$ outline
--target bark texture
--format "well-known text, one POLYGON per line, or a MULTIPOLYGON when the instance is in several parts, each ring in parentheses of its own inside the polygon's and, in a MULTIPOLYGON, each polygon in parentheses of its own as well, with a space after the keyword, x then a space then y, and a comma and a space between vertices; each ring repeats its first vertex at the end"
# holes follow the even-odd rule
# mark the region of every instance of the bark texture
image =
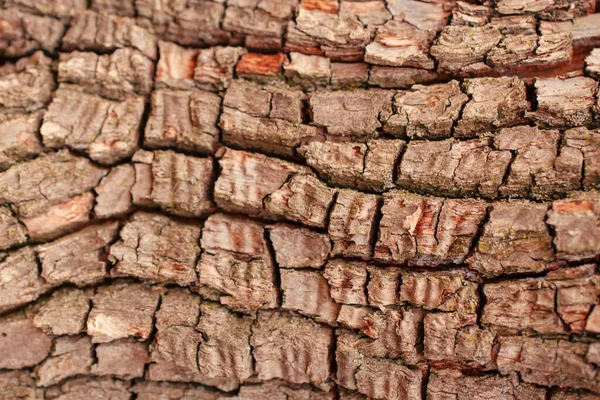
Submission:
POLYGON ((484 400, 600 400, 600 13, 594 0, 0 0, 0 400, 193 400, 484 400))

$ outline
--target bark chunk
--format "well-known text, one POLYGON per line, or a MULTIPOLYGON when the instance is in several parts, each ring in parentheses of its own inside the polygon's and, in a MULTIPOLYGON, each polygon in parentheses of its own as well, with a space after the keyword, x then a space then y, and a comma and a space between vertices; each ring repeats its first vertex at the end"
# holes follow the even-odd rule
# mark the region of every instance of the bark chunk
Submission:
POLYGON ((101 178, 105 174, 105 170, 90 163, 87 159, 73 155, 67 151, 59 151, 59 152, 47 154, 30 161, 15 165, 0 174, 0 187, 6 188, 0 195, 0 204, 13 204, 19 216, 30 217, 37 215, 45 211, 50 207, 91 189, 97 185, 101 178))
POLYGON ((558 258, 574 261, 590 258, 600 254, 600 230, 598 223, 600 212, 600 193, 592 191, 590 192, 575 192, 567 199, 554 201, 548 215, 547 223, 554 228, 555 233, 554 240, 558 258))
POLYGON ((528 114, 538 125, 553 128, 585 126, 592 122, 592 108, 596 103, 595 94, 598 89, 598 83, 590 78, 579 76, 568 78, 541 78, 535 80, 536 97, 538 106, 537 110, 528 114))
POLYGON ((27 230, 18 220, 12 212, 9 207, 2 206, 0 209, 0 250, 5 250, 27 242, 27 230))
POLYGON ((464 262, 486 211, 486 203, 480 200, 468 199, 445 199, 419 196, 397 191, 385 193, 382 209, 382 218, 380 223, 378 240, 375 246, 374 259, 387 263, 404 264, 433 267, 445 264, 459 264, 464 262))
POLYGON ((467 197, 479 195, 488 198, 493 198, 497 197, 511 159, 511 152, 492 149, 490 137, 465 141, 458 141, 454 139, 449 139, 442 141, 413 141, 409 143, 398 168, 398 174, 396 181, 399 187, 409 190, 425 194, 467 197))
POLYGON ((581 154, 571 153, 563 147, 559 156, 559 149, 560 133, 555 130, 540 130, 535 127, 520 126, 501 130, 494 139, 496 148, 503 150, 510 150, 514 155, 506 181, 500 188, 501 194, 513 197, 521 197, 526 194, 539 199, 546 199, 558 196, 579 188, 582 167, 581 154))
POLYGON ((453 127, 461 114, 462 109, 469 99, 467 95, 462 93, 458 82, 454 80, 446 84, 437 84, 428 86, 414 85, 411 92, 399 92, 394 99, 395 114, 386 122, 384 130, 393 134, 412 138, 435 139, 451 137, 453 127))
POLYGON ((102 400, 106 399, 115 400, 128 400, 132 397, 129 390, 130 386, 130 382, 116 380, 109 378, 101 378, 83 377, 70 380, 59 386, 50 387, 46 391, 46 399, 51 400, 59 400, 83 398, 91 400, 102 400))
POLYGON ((204 226, 201 243, 203 252, 198 267, 201 285, 205 285, 218 292, 220 302, 224 305, 228 306, 239 312, 255 314, 258 309, 265 308, 275 308, 277 304, 277 290, 274 280, 274 265, 265 239, 264 224, 239 217, 235 217, 222 214, 214 214, 209 217, 204 226))
POLYGON ((61 22, 49 17, 43 16, 38 16, 27 13, 21 12, 15 9, 4 9, 0 11, 0 20, 3 26, 3 30, 0 34, 0 55, 13 58, 22 57, 36 50, 43 50, 49 53, 53 53, 59 45, 62 36, 65 28, 61 22))
POLYGON ((585 59, 586 67, 585 71, 588 75, 596 80, 600 79, 600 47, 592 50, 589 56, 585 59))
POLYGON ((174 283, 185 286, 196 282, 195 263, 200 251, 198 241, 200 237, 200 226, 192 222, 180 222, 165 216, 143 212, 137 212, 123 227, 119 233, 120 240, 111 246, 110 251, 111 261, 115 264, 111 274, 118 276, 132 276, 142 279, 159 282, 174 283))
POLYGON ((547 204, 538 204, 526 201, 511 201, 507 202, 497 202, 492 205, 489 220, 484 227, 483 234, 478 242, 473 255, 469 261, 470 267, 489 277, 499 276, 506 274, 540 272, 551 267, 555 257, 552 245, 552 237, 545 222, 546 214, 549 208, 547 204))
MULTIPOLYGON (((153 342, 150 347, 152 362, 149 366, 147 376, 150 381, 156 381, 197 382, 199 378, 198 363, 198 346, 203 341, 202 334, 196 330, 200 312, 200 297, 182 289, 171 289, 162 295, 162 301, 159 309, 156 313, 156 326, 157 332, 153 342)), ((163 393, 170 393, 168 386, 163 393)), ((149 393, 148 398, 153 398, 149 393)), ((184 390, 179 391, 181 395, 184 390)))
POLYGON ((400 300, 427 310, 437 310, 449 312, 456 312, 457 315, 476 314, 479 303, 478 288, 477 282, 466 271, 457 271, 453 272, 403 272, 401 276, 400 300))
POLYGON ((103 178, 98 186, 94 190, 97 195, 95 200, 94 213, 97 218, 111 218, 121 216, 129 212, 132 208, 132 200, 131 191, 135 182, 136 177, 134 165, 128 164, 123 164, 112 168, 107 175, 103 178))
POLYGON ((457 313, 431 313, 424 317, 424 355, 427 360, 438 362, 447 362, 479 368, 493 368, 495 331, 478 327, 475 314, 461 316, 457 313))
POLYGON ((152 61, 157 59, 156 38, 149 31, 137 25, 133 19, 119 17, 118 14, 111 15, 104 12, 82 11, 76 11, 70 22, 69 28, 62 40, 62 49, 66 51, 80 50, 106 53, 122 48, 132 48, 138 50, 152 61))
POLYGON ((68 336, 56 338, 53 349, 50 357, 43 361, 35 370, 35 374, 37 377, 37 382, 39 386, 49 386, 57 384, 69 378, 90 373, 92 364, 94 363, 92 343, 90 337, 83 335, 72 337, 68 336))
POLYGON ((576 128, 568 130, 564 133, 560 151, 562 152, 559 158, 569 161, 564 163, 567 170, 573 169, 572 173, 574 177, 578 173, 583 175, 582 183, 584 190, 589 190, 600 187, 600 164, 598 160, 600 156, 600 130, 589 130, 586 128, 576 128))
POLYGON ((227 211, 244 213, 253 216, 270 214, 263 207, 263 202, 268 195, 280 189, 286 182, 289 176, 300 171, 308 171, 306 167, 259 154, 226 149, 219 158, 221 172, 215 184, 214 191, 214 198, 217 205, 227 211))
POLYGON ((92 338, 93 343, 104 343, 119 339, 131 337, 144 341, 148 339, 153 328, 153 318, 159 302, 159 290, 147 287, 139 284, 127 283, 115 283, 109 286, 99 287, 92 299, 93 305, 87 320, 87 332, 92 338))
POLYGON ((11 112, 29 112, 37 110, 45 106, 51 99, 53 91, 56 85, 51 68, 52 61, 39 50, 31 56, 26 58, 22 58, 13 64, 4 64, 0 69, 0 111, 11 112))
POLYGON ((506 376, 495 375, 469 376, 458 371, 450 370, 435 369, 430 373, 427 389, 427 399, 440 400, 450 398, 477 398, 482 396, 491 400, 542 400, 546 398, 546 390, 530 384, 520 382, 517 374, 510 374, 506 376))
POLYGON ((282 268, 312 268, 319 269, 323 267, 331 251, 331 244, 327 235, 315 232, 303 227, 296 227, 284 224, 279 224, 268 226, 269 238, 272 244, 278 266, 282 268))
POLYGON ((405 147, 405 142, 401 140, 393 140, 371 139, 367 143, 349 142, 314 141, 300 147, 299 152, 306 160, 307 164, 316 169, 320 176, 330 184, 339 186, 379 192, 394 187, 393 177, 396 161, 405 147))
POLYGON ((326 323, 331 325, 335 324, 340 308, 340 306, 331 298, 328 282, 319 271, 307 271, 285 270, 280 270, 281 282, 281 287, 283 294, 283 300, 282 307, 286 309, 294 310, 313 318, 317 321, 326 323))
POLYGON ((328 229, 328 233, 333 245, 331 256, 355 257, 366 259, 370 259, 373 249, 373 243, 376 230, 376 225, 375 220, 379 206, 379 198, 377 195, 365 194, 357 191, 347 190, 339 190, 331 211, 328 229))
POLYGON ((463 85, 463 89, 470 99, 464 107, 461 118, 456 125, 455 136, 463 138, 476 136, 487 131, 492 131, 499 128, 513 126, 523 122, 525 112, 528 108, 528 103, 526 99, 526 89, 523 81, 516 77, 503 77, 499 78, 485 78, 467 79, 463 85))
POLYGON ((27 229, 29 237, 33 241, 43 241, 55 239, 84 225, 89 221, 94 205, 94 194, 91 192, 86 192, 55 205, 49 206, 44 212, 31 216, 22 216, 20 219, 27 229))
POLYGON ((212 153, 218 141, 219 132, 217 126, 219 116, 221 100, 216 94, 201 92, 197 90, 180 91, 166 90, 157 90, 152 93, 152 110, 145 129, 144 144, 151 148, 160 148, 173 147, 180 150, 189 151, 196 151, 208 154, 212 153))
POLYGON ((396 67, 413 67, 431 70, 435 67, 433 59, 429 55, 429 48, 434 37, 431 32, 424 31, 416 28, 408 22, 388 21, 385 25, 378 27, 376 36, 372 42, 366 46, 365 53, 365 61, 371 64, 396 67))
POLYGON ((368 138, 374 134, 377 128, 381 128, 383 124, 391 114, 392 99, 393 93, 377 89, 365 90, 358 89, 353 91, 318 92, 310 96, 309 103, 312 114, 312 120, 315 125, 325 127, 328 134, 335 136, 347 136, 359 138, 368 138))
POLYGON ((8 114, 0 115, 0 171, 4 171, 13 165, 27 160, 39 154, 42 150, 42 143, 38 137, 38 133, 44 111, 39 111, 28 114, 8 114))
POLYGON ((61 54, 58 66, 58 82, 80 85, 87 92, 101 95, 110 99, 121 100, 136 94, 147 97, 152 89, 154 70, 153 62, 136 49, 125 48, 114 51, 111 55, 100 55, 90 52, 81 52, 77 51, 61 54))
POLYGON ((204 339, 200 344, 198 350, 199 380, 203 384, 213 386, 226 391, 234 390, 254 373, 250 342, 252 320, 248 317, 238 316, 221 306, 213 303, 203 303, 200 307, 201 314, 197 328, 203 335, 204 339))
POLYGON ((34 311, 33 324, 47 333, 54 335, 76 335, 82 332, 85 328, 85 323, 90 307, 90 298, 92 294, 91 290, 86 290, 67 288, 62 288, 52 293, 51 297, 42 303, 36 311, 34 311))
POLYGON ((49 284, 39 273, 36 256, 34 250, 30 247, 26 247, 7 253, 0 253, 0 313, 3 313, 34 301, 41 295, 51 289, 53 285, 49 284))
POLYGON ((221 28, 226 5, 220 2, 204 0, 182 3, 165 3, 146 0, 134 0, 137 22, 141 26, 153 29, 157 36, 162 39, 175 42, 185 46, 203 47, 212 45, 225 44, 232 39, 232 35, 221 28))
POLYGON ((367 305, 366 287, 368 275, 367 274, 367 264, 363 262, 351 261, 338 259, 334 259, 327 262, 323 276, 328 280, 331 296, 337 303, 348 304, 367 305))
POLYGON ((2 393, 3 399, 24 400, 44 400, 45 398, 44 388, 36 388, 34 380, 30 375, 29 371, 23 370, 21 371, 7 371, 0 373, 0 393, 2 393))
POLYGON ((246 49, 239 47, 223 47, 219 46, 199 50, 194 71, 194 80, 197 87, 204 90, 216 91, 226 89, 233 79, 236 66, 242 57, 246 54, 246 49))
POLYGON ((333 332, 331 328, 316 323, 306 318, 293 316, 282 312, 263 311, 258 314, 257 322, 252 326, 252 335, 250 339, 256 364, 259 379, 264 380, 279 378, 294 383, 311 383, 318 387, 327 385, 331 371, 329 357, 333 344, 333 332))
POLYGON ((388 359, 366 358, 362 364, 360 365, 356 374, 356 382, 357 390, 369 397, 378 398, 400 399, 407 398, 418 400, 422 399, 421 391, 423 371, 424 367, 420 366, 414 369, 406 366, 395 360, 388 359))
POLYGON ((96 375, 105 376, 103 375, 115 376, 121 379, 130 379, 143 377, 145 365, 150 362, 148 351, 146 344, 137 342, 132 340, 122 340, 99 344, 95 349, 97 361, 92 367, 91 372, 96 375))
POLYGON ((116 238, 119 227, 118 222, 106 222, 102 224, 90 226, 71 234, 62 237, 52 242, 41 244, 36 249, 41 265, 41 276, 48 282, 52 284, 59 284, 70 282, 81 286, 101 282, 107 275, 107 246, 116 238))
POLYGON ((421 309, 413 308, 386 307, 381 310, 375 310, 365 307, 346 305, 342 305, 338 319, 338 323, 348 328, 358 330, 371 339, 364 340, 357 346, 357 350, 361 356, 369 357, 401 359, 403 363, 412 365, 422 360, 421 350, 422 346, 420 333, 423 325, 423 313, 421 309))
POLYGON ((291 62, 284 66, 285 75, 291 84, 297 85, 306 90, 314 90, 319 86, 325 86, 329 85, 331 77, 331 64, 328 58, 315 55, 307 55, 300 53, 292 52, 290 54, 291 62))
POLYGON ((48 336, 40 329, 34 326, 24 313, 19 312, 0 318, 0 352, 3 356, 0 359, 0 368, 5 369, 20 369, 32 367, 43 361, 50 353, 52 349, 52 338, 48 336))
POLYGON ((313 175, 299 173, 291 176, 290 179, 277 190, 272 193, 264 200, 265 208, 271 215, 293 221, 299 222, 305 225, 316 227, 325 228, 329 210, 334 200, 336 190, 328 187, 313 175))
POLYGON ((506 337, 500 339, 500 348, 497 361, 499 370, 503 375, 512 371, 519 372, 522 380, 529 383, 533 383, 544 386, 555 386, 587 389, 596 392, 600 391, 599 383, 596 377, 598 367, 587 359, 586 355, 593 345, 585 343, 569 342, 565 340, 519 337, 506 337))
POLYGON ((44 145, 51 148, 61 148, 67 145, 74 150, 87 152, 92 159, 102 164, 113 164, 131 156, 137 148, 139 137, 139 129, 144 111, 144 98, 137 96, 128 98, 122 101, 110 101, 96 95, 82 93, 77 90, 59 88, 54 94, 52 102, 44 116, 44 121, 40 130, 44 145))
POLYGON ((541 334, 552 333, 592 331, 600 330, 600 326, 595 319, 596 298, 600 292, 600 278, 594 274, 594 265, 589 265, 550 272, 545 278, 517 280, 485 285, 484 290, 487 300, 483 313, 482 322, 511 333, 519 331, 534 331, 541 334))

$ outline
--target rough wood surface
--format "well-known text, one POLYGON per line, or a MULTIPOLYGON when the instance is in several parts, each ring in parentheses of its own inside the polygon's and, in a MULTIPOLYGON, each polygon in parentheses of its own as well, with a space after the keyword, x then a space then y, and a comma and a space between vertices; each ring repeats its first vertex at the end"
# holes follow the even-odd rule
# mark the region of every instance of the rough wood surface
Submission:
POLYGON ((600 400, 600 69, 600 10, 592 0, 0 0, 0 400, 40 399, 51 400, 374 400, 600 400))

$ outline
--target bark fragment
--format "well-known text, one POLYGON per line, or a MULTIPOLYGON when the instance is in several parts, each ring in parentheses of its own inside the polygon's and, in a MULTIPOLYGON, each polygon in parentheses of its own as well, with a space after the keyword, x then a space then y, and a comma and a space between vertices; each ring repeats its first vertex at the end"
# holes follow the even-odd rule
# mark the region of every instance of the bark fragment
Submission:
POLYGON ((508 127, 520 124, 524 121, 524 114, 528 107, 528 103, 526 99, 526 89, 523 81, 516 77, 503 77, 499 78, 478 78, 466 80, 463 84, 463 90, 471 99, 464 107, 461 117, 456 126, 455 136, 461 138, 477 136, 482 133, 504 127, 508 127))
POLYGON ((176 283, 183 286, 194 284, 197 280, 195 269, 195 263, 200 252, 198 244, 201 226, 192 222, 180 222, 165 216, 143 212, 137 212, 132 217, 123 227, 119 233, 120 240, 110 247, 110 258, 115 267, 110 273, 114 276, 131 276, 150 281, 169 283, 176 283))
POLYGON ((206 0, 184 3, 158 3, 148 0, 134 0, 137 22, 141 26, 153 29, 157 36, 162 39, 175 42, 185 46, 203 47, 212 45, 225 44, 232 39, 232 35, 221 28, 225 6, 221 2, 206 0))
POLYGON ((494 368, 493 361, 495 356, 494 349, 495 331, 488 329, 483 329, 477 326, 476 314, 462 315, 455 313, 432 313, 425 316, 424 323, 424 355, 427 360, 438 362, 445 362, 477 368, 489 369, 494 368))
POLYGON ((482 321, 497 328, 510 333, 534 331, 541 334, 550 333, 577 332, 587 331, 594 332, 600 330, 600 326, 595 317, 596 311, 597 297, 600 292, 600 278, 594 274, 594 265, 584 266, 551 272, 545 278, 517 280, 485 285, 484 292, 487 300, 483 312, 482 321))
POLYGON ((48 282, 52 284, 59 284, 70 282, 80 286, 97 283, 107 277, 107 246, 116 238, 119 227, 118 222, 107 222, 90 226, 71 234, 62 237, 54 241, 37 246, 36 250, 41 266, 41 276, 48 282))
POLYGON ((35 327, 23 312, 19 312, 0 318, 0 352, 3 356, 0 359, 0 368, 5 369, 20 369, 32 367, 43 361, 50 353, 52 349, 52 338, 44 333, 41 329, 35 327))
POLYGON ((338 323, 348 328, 358 330, 371 339, 362 341, 356 350, 363 356, 368 357, 400 359, 403 363, 411 365, 415 364, 422 360, 422 342, 421 333, 423 326, 423 311, 417 308, 395 307, 386 307, 381 310, 375 310, 365 307, 346 305, 342 305, 338 319, 338 323))
POLYGON ((428 86, 418 85, 413 86, 411 92, 399 92, 394 99, 395 114, 386 122, 384 130, 398 136, 413 138, 432 139, 449 138, 452 134, 452 130, 461 113, 463 105, 469 100, 466 94, 462 93, 458 82, 454 80, 446 84, 437 84, 428 86))
POLYGON ((282 308, 298 311, 302 314, 314 318, 316 321, 334 325, 337 319, 340 307, 330 296, 330 291, 327 279, 320 272, 314 271, 300 271, 280 269, 281 283, 281 287, 283 294, 282 308))
POLYGON ((386 263, 405 264, 430 267, 434 267, 446 264, 460 264, 465 260, 486 211, 486 203, 480 200, 468 199, 445 199, 420 196, 398 191, 394 191, 384 194, 384 201, 381 211, 383 215, 380 223, 378 240, 375 246, 374 259, 386 263))
POLYGON ((586 355, 594 345, 586 343, 572 342, 559 339, 550 339, 519 337, 506 337, 500 339, 500 348, 497 361, 500 373, 506 374, 512 371, 519 372, 522 380, 529 383, 533 383, 544 386, 554 386, 586 389, 596 392, 600 390, 599 384, 596 377, 597 367, 586 355))
POLYGON ((303 227, 296 227, 284 224, 267 226, 269 237, 272 244, 278 266, 282 268, 312 268, 319 269, 323 267, 331 251, 331 244, 327 235, 315 232, 303 227))
POLYGON ((375 220, 379 207, 380 200, 378 195, 365 194, 357 191, 345 189, 339 190, 332 208, 329 218, 328 234, 332 242, 333 246, 331 256, 355 257, 360 258, 365 260, 370 258, 373 250, 373 243, 376 230, 376 224, 375 220))
POLYGON ((0 115, 0 136, 2 140, 0 143, 0 171, 4 171, 14 164, 25 161, 38 155, 42 150, 42 143, 38 137, 38 133, 44 111, 39 111, 28 114, 8 114, 0 115))
POLYGON ((255 314, 258 309, 264 308, 268 309, 277 307, 277 289, 274 282, 275 271, 272 258, 265 239, 264 225, 248 219, 220 214, 212 214, 204 225, 201 243, 203 252, 197 267, 201 284, 217 291, 219 295, 219 300, 222 304, 230 307, 239 312, 250 314, 255 314))
POLYGON ((581 260, 594 257, 600 253, 600 230, 598 226, 600 193, 594 191, 588 192, 576 192, 570 195, 568 199, 554 201, 548 215, 547 223, 555 230, 554 242, 558 258, 573 261, 581 260))
POLYGON ((132 198, 131 193, 136 177, 135 169, 133 165, 129 164, 121 164, 111 169, 94 190, 97 195, 95 200, 94 213, 97 218, 112 218, 121 216, 127 214, 132 208, 132 198))
POLYGON ((40 274, 35 253, 31 247, 25 247, 21 249, 6 253, 0 253, 0 313, 3 313, 34 301, 41 295, 51 289, 53 285, 49 284, 40 274))
POLYGON ((22 58, 13 64, 4 64, 0 69, 0 111, 7 112, 29 112, 37 110, 45 106, 50 100, 56 85, 51 69, 52 60, 39 51, 26 58, 22 58))
POLYGON ((398 170, 396 184, 402 188, 419 193, 460 197, 467 197, 480 196, 488 198, 495 198, 499 196, 499 191, 511 159, 511 152, 493 149, 491 137, 464 141, 459 141, 455 139, 448 139, 441 141, 411 141, 403 155, 398 170))
POLYGON ((153 328, 153 318, 159 302, 159 289, 132 283, 114 283, 109 286, 99 287, 92 299, 92 308, 87 319, 87 332, 92 338, 92 343, 104 343, 119 339, 131 337, 143 341, 148 339, 153 328))
POLYGON ((49 334, 56 335, 76 335, 82 332, 85 328, 85 323, 90 307, 90 298, 93 293, 90 289, 85 290, 68 288, 61 288, 54 292, 51 297, 42 303, 34 307, 33 317, 32 321, 34 325, 49 334))
POLYGON ((378 128, 381 128, 383 124, 391 114, 392 92, 374 89, 368 90, 357 89, 353 91, 318 92, 310 96, 309 103, 312 116, 312 120, 315 125, 325 127, 329 135, 336 136, 348 136, 358 138, 370 138, 378 128))
POLYGON ((77 90, 61 88, 54 92, 52 102, 44 116, 44 121, 40 130, 45 146, 57 149, 67 146, 74 150, 87 152, 92 159, 102 164, 114 164, 131 156, 137 148, 138 144, 140 126, 145 107, 143 98, 139 96, 130 97, 122 101, 110 101, 96 95, 82 93, 77 90))
POLYGON ((290 175, 300 171, 308 171, 306 167, 259 154, 226 149, 223 153, 217 155, 221 172, 215 184, 214 191, 214 199, 218 206, 227 211, 238 212, 253 216, 269 214, 263 208, 263 202, 269 194, 275 192, 282 187, 290 175))
POLYGON ((18 220, 11 211, 9 207, 4 207, 0 207, 0 250, 5 250, 23 244, 27 242, 27 230, 18 220))
POLYGON ((253 361, 251 353, 250 341, 252 320, 244 316, 239 316, 216 304, 205 302, 200 307, 201 315, 198 322, 197 328, 202 334, 204 339, 198 348, 199 381, 204 384, 217 387, 221 390, 228 391, 234 390, 243 382, 254 374, 253 361))
POLYGON ((595 94, 598 89, 598 83, 590 78, 579 76, 568 78, 547 78, 535 80, 536 97, 538 106, 536 111, 527 114, 540 126, 553 128, 585 126, 592 122, 592 108, 596 103, 595 94))
POLYGON ((122 48, 132 48, 138 50, 152 61, 157 59, 156 38, 149 31, 137 25, 133 19, 120 17, 103 12, 83 11, 77 11, 71 20, 69 27, 62 40, 62 49, 66 51, 80 50, 85 51, 93 51, 99 53, 106 53, 122 48))
POLYGON ((299 152, 306 160, 307 164, 316 169, 320 176, 332 185, 352 188, 356 187, 361 190, 380 192, 394 187, 393 177, 396 161, 405 147, 405 142, 401 140, 394 140, 372 139, 366 143, 354 142, 348 142, 314 141, 300 147, 299 152))
POLYGON ((132 340, 123 340, 104 343, 98 345, 95 350, 97 361, 91 368, 91 372, 95 375, 105 376, 103 375, 113 376, 126 380, 143 377, 145 365, 150 362, 146 344, 137 342, 132 340))
POLYGON ((100 95, 115 100, 123 100, 136 94, 146 97, 151 93, 154 73, 154 66, 153 62, 136 49, 124 48, 115 50, 111 55, 100 55, 90 52, 83 52, 75 51, 71 53, 64 53, 60 55, 58 67, 58 82, 78 85, 87 92, 100 95))
POLYGON ((37 385, 46 387, 57 384, 69 378, 90 373, 93 362, 93 354, 92 343, 89 336, 81 335, 79 336, 70 336, 60 337, 55 340, 51 355, 35 368, 34 374, 37 376, 37 385))
POLYGON ((326 387, 331 372, 329 358, 333 343, 333 332, 331 328, 316 323, 307 318, 293 316, 283 312, 261 311, 258 315, 258 319, 252 327, 252 335, 250 339, 259 379, 264 380, 278 378, 294 383, 311 383, 318 387, 326 387))
POLYGON ((367 264, 363 262, 353 261, 338 259, 333 259, 327 262, 324 273, 324 277, 328 280, 331 296, 337 303, 348 304, 367 305, 366 287, 368 275, 367 274, 367 264))
POLYGON ((47 210, 52 206, 63 202, 68 199, 81 194, 95 187, 105 173, 105 170, 90 163, 87 159, 73 155, 67 151, 59 151, 55 153, 46 154, 33 160, 15 165, 0 174, 0 186, 6 189, 0 195, 0 204, 12 204, 20 217, 31 217, 37 215, 47 210))
MULTIPOLYGON (((196 330, 200 311, 200 297, 182 289, 171 289, 162 295, 162 301, 159 309, 156 313, 156 324, 157 333, 150 347, 152 363, 148 367, 147 377, 151 381, 197 382, 199 378, 198 363, 198 346, 203 341, 202 334, 196 330)), ((164 392, 169 393, 168 386, 164 392)), ((185 390, 179 390, 180 395, 185 390)), ((151 384, 153 388, 160 389, 155 386, 151 384)), ((148 397, 153 398, 149 393, 148 397)))
POLYGON ((0 20, 3 26, 3 30, 0 34, 0 54, 4 57, 22 57, 36 50, 43 50, 49 53, 53 53, 59 44, 64 32, 64 26, 61 22, 49 17, 32 15, 32 14, 21 12, 16 9, 7 8, 0 11, 0 20))
POLYGON ((212 153, 219 139, 219 132, 217 125, 220 110, 221 100, 217 95, 196 90, 181 91, 165 90, 157 90, 152 93, 152 110, 145 129, 144 144, 151 148, 173 148, 186 151, 195 151, 207 154, 212 153))
POLYGON ((448 272, 402 272, 401 276, 400 297, 400 301, 421 307, 427 310, 437 310, 449 312, 455 312, 458 316, 467 315, 475 315, 479 304, 478 285, 474 278, 466 271, 458 271, 448 272))
POLYGON ((434 400, 438 400, 445 399, 449 397, 462 398, 476 398, 483 396, 491 400, 542 400, 546 398, 546 390, 530 384, 520 382, 519 377, 515 374, 510 374, 506 376, 495 375, 469 376, 458 371, 450 370, 435 369, 431 371, 427 387, 427 398, 434 400))
POLYGON ((497 202, 492 205, 489 220, 484 227, 483 233, 476 246, 473 255, 469 260, 470 267, 489 277, 519 273, 536 273, 541 272, 551 267, 555 257, 552 245, 552 237, 545 223, 546 214, 549 208, 547 204, 539 204, 526 201, 511 201, 507 202, 497 202))
POLYGON ((233 79, 236 66, 242 57, 246 54, 246 49, 239 47, 224 47, 219 46, 199 50, 194 71, 194 80, 197 87, 204 90, 209 90, 216 91, 226 89, 233 79))

